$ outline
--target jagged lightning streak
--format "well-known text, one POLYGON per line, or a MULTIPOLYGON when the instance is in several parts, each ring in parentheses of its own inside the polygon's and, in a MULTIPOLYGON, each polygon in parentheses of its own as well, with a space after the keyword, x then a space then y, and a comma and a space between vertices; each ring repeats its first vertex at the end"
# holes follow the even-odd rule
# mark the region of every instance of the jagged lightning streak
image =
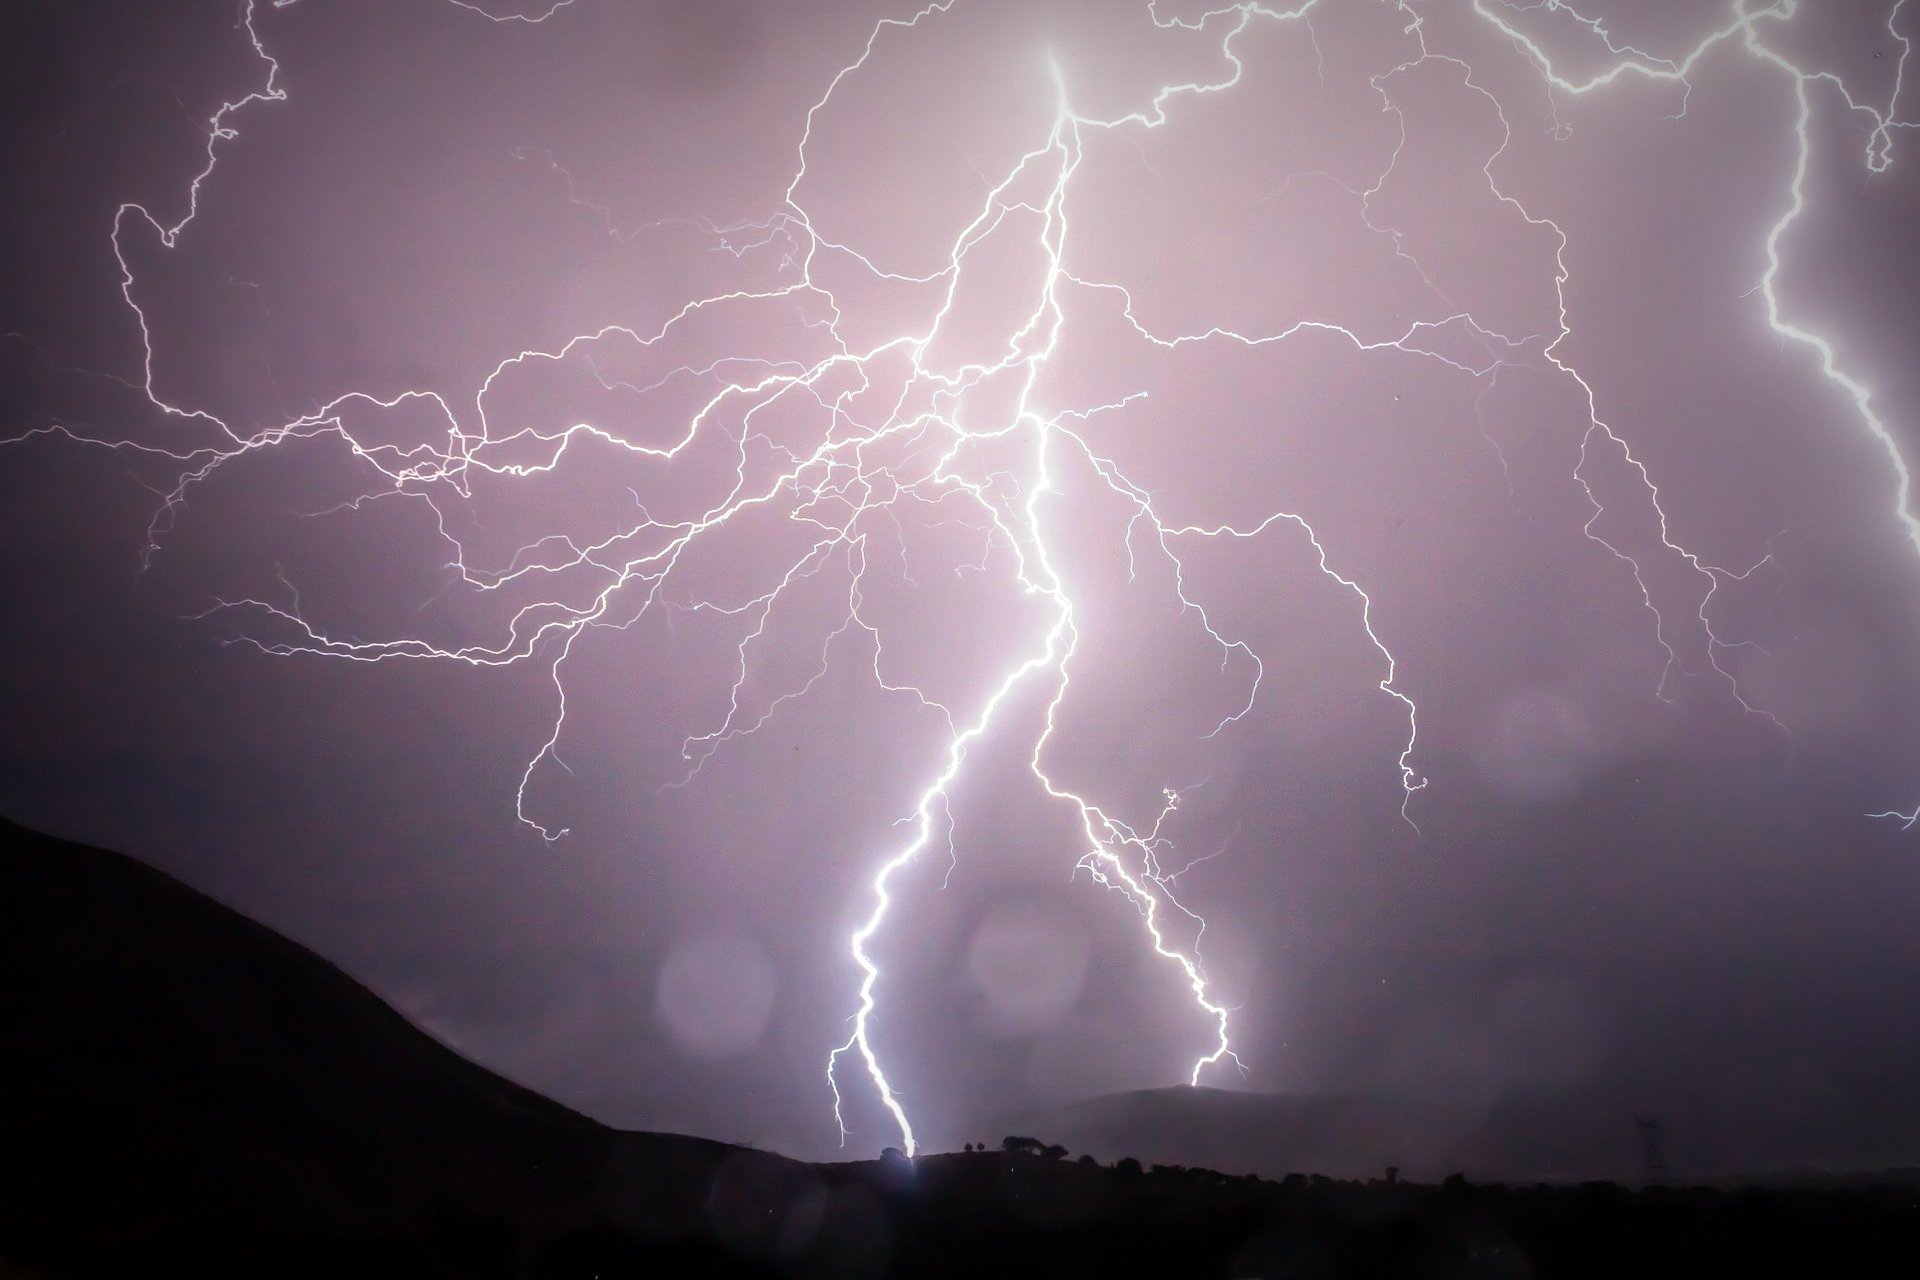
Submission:
MULTIPOLYGON (((1047 146, 1024 157, 994 194, 1009 187, 1031 161, 1053 156, 1057 174, 1044 206, 1042 240, 1049 265, 1036 309, 1011 345, 1017 357, 1019 339, 1045 326, 1046 342, 1024 358, 1020 397, 1012 416, 1014 429, 1027 428, 1033 435, 1034 474, 1025 486, 1024 535, 1009 538, 1019 552, 1018 574, 1027 591, 1048 597, 1055 613, 1040 650, 1005 676, 972 725, 950 741, 944 770, 923 793, 915 813, 915 837, 882 865, 873 879, 873 910, 851 939, 852 952, 862 974, 853 1032, 829 1057, 827 1072, 844 1141, 845 1129, 835 1071, 842 1055, 857 1051, 910 1156, 918 1146, 913 1127, 875 1051, 871 1033, 880 969, 866 949, 893 905, 890 882, 931 840, 935 803, 944 802, 963 765, 969 745, 987 731, 1015 688, 1031 674, 1045 670, 1055 682, 1042 733, 1035 739, 1029 760, 1030 769, 1050 796, 1073 805, 1090 850, 1081 862, 1103 883, 1118 883, 1141 910, 1155 952, 1180 966, 1196 1001, 1218 1027, 1218 1046, 1193 1066, 1194 1079, 1205 1066, 1230 1053, 1226 1030, 1227 1010, 1211 998, 1196 956, 1169 943, 1160 926, 1160 911, 1172 892, 1162 882, 1149 889, 1150 872, 1136 877, 1113 846, 1117 843, 1151 847, 1078 793, 1056 783, 1043 766, 1043 755, 1070 684, 1069 667, 1079 639, 1074 601, 1050 553, 1039 505, 1055 488, 1050 459, 1066 416, 1044 417, 1030 406, 1035 383, 1064 323, 1059 290, 1069 280, 1061 265, 1067 230, 1064 202, 1069 180, 1082 159, 1077 120, 1070 111, 1056 65, 1059 110, 1047 146)), ((951 261, 957 280, 960 249, 951 261)))
MULTIPOLYGON (((931 840, 934 803, 944 798, 960 770, 968 743, 983 733, 1015 684, 1038 668, 1050 668, 1055 682, 1042 730, 1029 757, 1031 771, 1049 796, 1073 806, 1087 849, 1078 863, 1100 883, 1117 888, 1139 909, 1153 951, 1179 966, 1195 1002, 1215 1024, 1216 1043, 1191 1066, 1188 1082, 1197 1084, 1205 1069, 1233 1055, 1228 1030, 1228 1009, 1213 996, 1197 953, 1198 935, 1185 948, 1170 940, 1162 920, 1169 907, 1186 915, 1204 931, 1204 922, 1180 905, 1154 854, 1161 824, 1177 806, 1172 792, 1151 829, 1144 837, 1080 792, 1055 780, 1043 760, 1071 684, 1070 669, 1078 638, 1074 601, 1050 556, 1037 503, 1053 486, 1047 463, 1051 435, 1071 438, 1109 487, 1135 504, 1157 534, 1159 545, 1175 567, 1181 607, 1198 615, 1209 636, 1227 652, 1242 652, 1254 661, 1255 673, 1244 707, 1222 720, 1216 731, 1246 715, 1258 693, 1260 662, 1245 643, 1220 636, 1203 608, 1188 597, 1169 539, 1186 534, 1217 536, 1230 530, 1190 525, 1172 529, 1155 514, 1149 496, 1064 424, 1071 414, 1039 419, 1028 407, 1034 378, 1054 343, 1031 356, 1015 422, 1030 421, 1038 430, 1035 454, 1038 477, 1030 486, 1025 523, 1037 575, 1020 572, 1027 589, 1049 595, 1058 610, 1040 659, 1030 659, 1006 678, 973 726, 952 741, 945 770, 923 794, 915 815, 916 835, 875 874, 873 911, 853 936, 852 950, 863 975, 853 1033, 828 1059, 828 1077, 845 1137, 835 1070, 842 1055, 857 1051, 910 1156, 917 1147, 914 1131, 872 1045, 871 1026, 879 969, 866 949, 892 904, 890 881, 931 840), (1127 862, 1130 848, 1140 854, 1138 870, 1127 862)), ((1316 3, 1310 0, 1285 13, 1249 4, 1221 12, 1237 16, 1221 46, 1233 71, 1218 83, 1169 86, 1156 94, 1149 112, 1103 121, 1075 115, 1055 63, 1060 112, 1047 149, 1062 149, 1057 178, 1045 208, 1048 229, 1058 226, 1057 236, 1043 236, 1049 270, 1041 293, 1055 339, 1062 324, 1058 294, 1063 285, 1119 292, 1130 324, 1143 336, 1165 347, 1224 336, 1251 345, 1279 341, 1306 331, 1335 331, 1365 351, 1385 347, 1432 356, 1458 369, 1464 366, 1411 344, 1417 333, 1471 317, 1419 322, 1399 339, 1368 343, 1340 326, 1316 323, 1299 324, 1282 333, 1254 338, 1222 329, 1167 340, 1152 334, 1134 318, 1132 300, 1123 287, 1073 276, 1063 268, 1066 186, 1082 155, 1081 128, 1158 127, 1166 121, 1166 103, 1176 96, 1224 91, 1238 82, 1243 69, 1232 43, 1256 16, 1299 19, 1316 3)), ((1425 782, 1409 765, 1417 729, 1415 704, 1393 685, 1394 659, 1371 627, 1371 601, 1358 584, 1328 569, 1324 547, 1303 518, 1284 512, 1268 520, 1289 520, 1305 531, 1317 551, 1321 570, 1361 597, 1366 633, 1388 662, 1380 687, 1407 707, 1411 732, 1399 761, 1406 804, 1425 782)), ((958 275, 959 250, 949 264, 958 275)))
MULTIPOLYGON (((1874 405, 1869 387, 1843 368, 1834 341, 1789 319, 1777 288, 1784 261, 1782 242, 1807 209, 1806 185, 1814 154, 1812 89, 1820 84, 1837 93, 1848 112, 1863 115, 1871 123, 1863 159, 1870 173, 1883 173, 1893 164, 1893 134, 1920 123, 1901 119, 1898 112, 1912 42, 1898 27, 1908 0, 1892 0, 1884 25, 1901 50, 1885 106, 1877 106, 1856 95, 1839 74, 1805 69, 1765 41, 1762 24, 1788 22, 1801 10, 1800 0, 1733 0, 1726 21, 1677 59, 1658 58, 1630 46, 1617 45, 1602 24, 1561 0, 1546 0, 1524 7, 1493 0, 1473 0, 1474 13, 1498 29, 1539 69, 1551 93, 1584 96, 1630 76, 1679 84, 1691 96, 1690 73, 1713 51, 1734 44, 1752 59, 1787 76, 1794 95, 1793 148, 1783 210, 1769 228, 1763 245, 1765 266, 1756 290, 1764 301, 1768 326, 1784 340, 1806 347, 1816 355, 1822 377, 1844 395, 1862 426, 1881 449, 1895 478, 1892 514, 1920 554, 1920 517, 1914 510, 1911 469, 1895 435, 1874 405), (1498 9, 1521 13, 1526 7, 1564 13, 1599 37, 1619 60, 1583 80, 1561 74, 1551 56, 1498 9)), ((1697 614, 1707 637, 1706 659, 1744 709, 1784 728, 1776 717, 1746 701, 1732 675, 1719 665, 1718 651, 1731 646, 1716 635, 1707 615, 1713 594, 1724 582, 1742 580, 1768 561, 1766 556, 1741 572, 1710 565, 1672 538, 1668 515, 1647 467, 1599 414, 1597 394, 1586 378, 1558 355, 1557 348, 1572 332, 1566 302, 1566 234, 1557 224, 1534 216, 1502 193, 1530 221, 1550 226, 1559 238, 1560 335, 1544 354, 1578 384, 1586 399, 1590 427, 1581 449, 1582 469, 1595 436, 1604 437, 1637 472, 1658 517, 1660 542, 1708 580, 1697 614)), ((1681 665, 1636 559, 1593 532, 1603 507, 1583 476, 1579 480, 1595 512, 1586 532, 1630 566, 1647 607, 1655 611, 1657 634, 1669 657, 1668 672, 1681 665)), ((1867 816, 1900 820, 1908 828, 1920 822, 1920 807, 1910 813, 1883 811, 1867 816)))
MULTIPOLYGON (((266 652, 377 661, 433 658, 487 666, 545 663, 555 694, 555 715, 516 792, 516 812, 548 840, 565 834, 528 816, 527 790, 542 763, 554 762, 567 719, 566 661, 589 628, 628 628, 655 611, 705 613, 743 623, 726 711, 710 729, 685 736, 683 787, 725 744, 750 736, 824 677, 837 647, 865 643, 875 685, 934 715, 947 732, 942 762, 905 821, 912 834, 873 870, 869 911, 848 938, 859 982, 851 1035, 828 1056, 826 1078, 845 1140, 838 1066, 855 1056, 910 1155, 918 1138, 873 1039, 881 969, 872 949, 897 900, 897 880, 943 829, 953 857, 952 792, 974 747, 1008 720, 1029 684, 1045 701, 1026 759, 1036 786, 1075 818, 1082 849, 1074 865, 1134 904, 1152 949, 1179 971, 1216 1038, 1189 1070, 1190 1082, 1233 1053, 1226 1007, 1211 989, 1199 953, 1206 922, 1179 901, 1162 859, 1183 791, 1165 788, 1150 823, 1132 822, 1048 763, 1059 713, 1072 692, 1081 612, 1051 540, 1048 512, 1076 477, 1088 477, 1132 507, 1125 547, 1131 566, 1137 528, 1172 568, 1175 602, 1221 652, 1249 668, 1245 696, 1214 727, 1217 735, 1249 715, 1258 700, 1265 665, 1248 642, 1223 633, 1187 588, 1182 545, 1292 528, 1305 538, 1320 572, 1354 596, 1361 628, 1383 662, 1379 689, 1404 708, 1408 733, 1397 759, 1403 818, 1426 779, 1414 769, 1419 708, 1396 681, 1400 665, 1375 626, 1373 596, 1333 568, 1327 547, 1304 516, 1282 510, 1245 525, 1172 517, 1097 444, 1094 417, 1129 410, 1145 393, 1093 408, 1053 409, 1036 403, 1039 377, 1068 323, 1066 298, 1112 302, 1136 337, 1163 350, 1213 342, 1260 348, 1310 334, 1433 361, 1488 388, 1501 369, 1539 359, 1580 386, 1589 412, 1576 476, 1594 512, 1586 533, 1630 567, 1669 665, 1686 671, 1638 561, 1594 530, 1604 508, 1584 473, 1590 451, 1605 444, 1636 470, 1659 520, 1660 541, 1705 580, 1697 617, 1708 637, 1704 657, 1742 707, 1759 716, 1724 666, 1709 612, 1717 588, 1753 573, 1709 564, 1674 540, 1652 474, 1599 414, 1596 390, 1558 352, 1570 334, 1566 232, 1501 189, 1493 173, 1513 136, 1503 107, 1463 59, 1429 49, 1421 0, 1371 0, 1402 15, 1414 55, 1370 80, 1385 110, 1399 116, 1391 83, 1416 65, 1447 65, 1496 109, 1505 135, 1482 168, 1493 195, 1557 237, 1557 331, 1510 337, 1452 304, 1393 228, 1376 224, 1372 206, 1408 145, 1404 124, 1386 169, 1365 186, 1320 173, 1358 199, 1363 224, 1415 268, 1438 307, 1394 334, 1368 335, 1319 319, 1252 335, 1224 326, 1164 335, 1141 320, 1124 283, 1091 279, 1068 268, 1069 198, 1088 134, 1165 129, 1184 100, 1232 91, 1247 74, 1239 40, 1258 23, 1298 24, 1325 73, 1312 13, 1332 0, 1230 4, 1184 19, 1147 9, 1157 27, 1219 32, 1220 77, 1161 86, 1142 109, 1103 120, 1080 115, 1055 64, 1056 111, 1044 139, 990 187, 935 272, 898 272, 819 232, 800 197, 817 117, 888 37, 908 34, 948 13, 958 0, 940 0, 874 24, 858 56, 835 74, 806 114, 782 211, 764 220, 723 224, 680 218, 735 256, 777 245, 789 283, 691 300, 649 333, 610 325, 500 361, 461 407, 434 391, 349 392, 292 421, 245 435, 208 410, 174 404, 157 390, 153 336, 123 244, 128 225, 143 221, 164 249, 178 247, 241 111, 288 97, 248 0, 240 22, 264 70, 264 83, 211 115, 204 160, 174 221, 131 202, 117 210, 110 238, 142 347, 137 390, 166 417, 214 430, 214 444, 173 447, 96 436, 61 423, 30 430, 171 460, 178 468, 149 529, 150 558, 192 490, 238 457, 298 440, 334 439, 380 480, 336 511, 397 497, 431 510, 455 581, 480 594, 598 574, 585 597, 554 596, 515 608, 500 639, 451 648, 411 635, 370 641, 330 633, 307 620, 291 582, 288 605, 251 597, 219 600, 212 612, 251 614, 291 637, 240 636, 266 652), (889 672, 883 632, 864 612, 872 541, 911 504, 980 538, 979 572, 1001 560, 1024 593, 1045 602, 1050 621, 966 716, 889 672), (474 479, 552 473, 581 441, 622 451, 644 465, 669 465, 717 431, 732 444, 733 482, 717 500, 688 515, 656 518, 635 491, 636 520, 591 541, 555 533, 518 548, 498 569, 473 563, 441 503, 472 498, 474 479), (488 415, 489 392, 512 370, 579 357, 605 387, 643 397, 677 379, 717 386, 664 445, 640 444, 588 421, 495 434, 488 415), (808 359, 739 355, 676 368, 644 385, 601 374, 601 346, 657 347, 694 315, 751 302, 799 307, 805 329, 832 349, 808 359), (1044 266, 998 360, 938 368, 928 354, 948 322, 973 251, 1033 220, 1044 266), (780 511, 815 534, 769 589, 739 600, 711 599, 682 587, 687 549, 760 511, 780 511), (772 619, 798 587, 832 573, 846 576, 845 615, 825 633, 811 673, 752 712, 743 693, 772 619), (854 350, 842 335, 845 302, 814 271, 826 259, 852 262, 876 280, 941 287, 942 301, 927 326, 854 350), (445 446, 364 441, 346 424, 345 411, 429 406, 445 422, 445 446), (780 444, 755 424, 790 402, 822 410, 827 428, 811 448, 780 444), (1018 402, 1002 421, 978 425, 960 411, 970 392, 1005 374, 1019 378, 1018 402), (1021 446, 1020 473, 971 468, 973 452, 993 440, 1021 446), (876 422, 853 406, 895 375, 899 392, 876 422), (1433 341, 1451 330, 1485 354, 1464 360, 1433 341), (781 459, 770 478, 753 470, 771 456, 781 459), (880 371, 904 359, 904 376, 880 371)), ((1896 26, 1906 0, 1894 2, 1887 26, 1903 50, 1887 107, 1866 106, 1837 75, 1804 70, 1764 43, 1759 24, 1791 18, 1798 0, 1734 1, 1729 22, 1674 61, 1616 42, 1602 23, 1553 0, 1526 7, 1564 12, 1620 60, 1589 80, 1569 80, 1509 16, 1524 8, 1471 0, 1472 12, 1504 33, 1557 93, 1581 95, 1632 75, 1680 84, 1710 50, 1732 45, 1791 77, 1799 109, 1788 208, 1768 234, 1761 290, 1776 332, 1811 349, 1885 449, 1899 481, 1897 513, 1920 551, 1907 465, 1862 382, 1843 371, 1831 342, 1786 320, 1776 289, 1783 239, 1805 208, 1814 85, 1827 85, 1874 122, 1866 163, 1876 173, 1889 165, 1909 43, 1896 26)), ((449 0, 496 23, 542 24, 575 0, 512 15, 449 0)), ((570 174, 544 152, 573 202, 597 213, 617 240, 665 222, 621 233, 609 208, 580 199, 570 174)))

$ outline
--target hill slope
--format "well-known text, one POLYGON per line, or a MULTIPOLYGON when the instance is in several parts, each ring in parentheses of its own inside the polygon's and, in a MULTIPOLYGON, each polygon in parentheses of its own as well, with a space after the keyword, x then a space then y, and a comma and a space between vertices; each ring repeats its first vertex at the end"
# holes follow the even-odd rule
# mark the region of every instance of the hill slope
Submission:
POLYGON ((441 1225, 491 1220, 546 1227, 582 1219, 597 1204, 644 1199, 653 1205, 652 1225, 677 1236, 694 1229, 708 1174, 730 1150, 721 1144, 664 1135, 620 1135, 458 1057, 322 958, 127 857, 39 835, 0 820, 0 1240, 9 1254, 34 1253, 34 1240, 57 1241, 64 1257, 81 1238, 100 1258, 136 1256, 164 1239, 416 1237, 441 1225))
MULTIPOLYGON (((1194 1169, 1145 1170, 996 1152, 817 1166, 693 1138, 613 1132, 462 1060, 320 958, 129 859, 0 825, 0 1277, 458 1277, 663 1280, 669 1277, 1153 1277, 1349 1276, 1912 1275, 1920 1252, 1920 1192, 1910 1185, 1741 1193, 1361 1184, 1295 1177, 1282 1184, 1194 1169)), ((1219 1101, 1188 1092, 1147 1106, 1178 1131, 1219 1101)), ((1317 1105, 1275 1119, 1277 1136, 1316 1132, 1317 1105)))

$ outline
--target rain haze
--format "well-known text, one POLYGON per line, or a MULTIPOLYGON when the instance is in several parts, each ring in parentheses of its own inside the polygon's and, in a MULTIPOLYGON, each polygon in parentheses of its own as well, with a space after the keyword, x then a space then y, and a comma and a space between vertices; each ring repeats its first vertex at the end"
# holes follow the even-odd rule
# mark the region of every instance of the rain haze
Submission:
POLYGON ((1699 1173, 1920 1162, 1920 826, 1920 561, 1898 459, 1920 418, 1919 190, 1899 82, 1920 12, 1901 2, 1722 3, 1323 0, 1263 7, 1094 2, 567 4, 0 4, 8 45, 38 50, 2 93, 12 198, 0 203, 1 811, 34 827, 131 853, 319 951, 462 1053, 598 1119, 829 1158, 902 1143, 942 1151, 1093 1098, 1166 1086, 1395 1101, 1478 1115, 1549 1096, 1601 1119, 1632 1172, 1635 1116, 1659 1115, 1674 1166, 1699 1173))

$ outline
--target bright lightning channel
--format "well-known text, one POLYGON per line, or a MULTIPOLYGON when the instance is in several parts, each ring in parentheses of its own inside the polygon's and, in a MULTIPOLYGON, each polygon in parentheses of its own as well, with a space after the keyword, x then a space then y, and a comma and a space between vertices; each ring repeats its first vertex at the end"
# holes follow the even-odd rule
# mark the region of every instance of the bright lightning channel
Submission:
MULTIPOLYGON (((1405 125, 1386 169, 1365 189, 1333 178, 1359 200, 1362 221, 1418 269, 1438 308, 1395 334, 1367 335, 1321 320, 1254 335, 1219 326, 1182 334, 1158 334, 1141 321, 1126 286, 1068 270, 1068 199, 1088 133, 1165 129, 1184 100, 1233 91, 1247 72, 1237 45, 1256 23, 1296 24, 1319 51, 1310 15, 1334 0, 1231 4, 1185 19, 1147 9, 1157 27, 1220 32, 1221 77, 1162 86, 1141 110, 1102 120, 1079 114, 1054 63, 1055 111, 1045 137, 993 185, 935 273, 899 274, 818 232, 799 196, 817 117, 882 43, 941 20, 960 0, 940 0, 874 24, 857 58, 837 71, 806 115, 782 212, 760 223, 690 224, 735 255, 778 243, 794 279, 777 287, 690 300, 650 333, 612 324, 500 361, 464 405, 427 389, 345 393, 308 414, 247 435, 208 410, 172 403, 157 389, 153 335, 123 243, 130 226, 143 224, 164 249, 179 247, 243 110, 288 99, 277 62, 259 34, 257 0, 247 0, 239 21, 265 74, 260 88, 220 105, 209 118, 204 160, 171 221, 131 201, 116 210, 110 240, 140 340, 139 392, 166 417, 212 429, 213 443, 178 449, 95 435, 58 423, 28 431, 169 460, 178 468, 148 527, 151 559, 193 490, 237 458, 299 440, 334 439, 379 480, 345 508, 396 498, 428 507, 459 583, 482 594, 589 569, 602 581, 586 598, 521 604, 495 640, 450 648, 410 635, 371 641, 329 633, 304 617, 298 599, 222 598, 212 610, 272 622, 282 638, 239 637, 268 653, 376 661, 422 659, 490 666, 544 664, 555 693, 555 716, 516 789, 517 815, 549 841, 566 833, 528 816, 527 787, 555 753, 567 720, 566 662, 589 627, 628 628, 656 610, 712 612, 744 623, 727 711, 713 728, 684 738, 685 786, 723 745, 751 735, 825 676, 835 646, 864 643, 877 687, 911 699, 947 728, 942 768, 920 791, 906 840, 873 870, 870 910, 848 939, 859 981, 850 1037, 828 1055, 826 1078, 844 1144, 840 1065, 854 1056, 910 1156, 918 1137, 873 1039, 882 971, 871 950, 897 900, 896 879, 952 823, 951 796, 972 751, 1032 684, 1046 702, 1026 759, 1036 786, 1078 820, 1078 868, 1137 908, 1149 946, 1178 970, 1214 1037, 1188 1070, 1189 1083, 1234 1055, 1227 1007, 1212 990, 1199 954, 1206 923, 1179 899, 1161 861, 1183 793, 1166 788, 1150 823, 1134 823, 1060 780, 1047 763, 1057 717, 1071 690, 1081 617, 1050 540, 1049 511, 1076 477, 1089 476, 1132 507, 1126 547, 1131 563, 1137 526, 1173 569, 1176 602, 1248 676, 1244 697, 1214 728, 1217 735, 1253 711, 1265 666, 1248 642, 1223 633, 1187 588, 1181 546, 1293 530, 1310 546, 1316 568, 1357 600, 1359 625, 1383 663, 1378 687, 1406 712, 1406 736, 1396 761, 1403 818, 1426 780, 1415 768, 1419 708, 1397 683, 1398 661, 1375 626, 1373 597, 1337 569, 1305 517, 1281 510, 1246 525, 1162 517, 1153 496, 1099 449, 1087 425, 1098 415, 1122 412, 1145 393, 1090 408, 1050 410, 1033 402, 1040 375, 1068 324, 1067 299, 1111 300, 1138 337, 1165 350, 1212 342, 1264 348, 1307 333, 1430 360, 1489 387, 1500 371, 1536 355, 1580 388, 1588 409, 1576 478, 1593 510, 1586 534, 1629 567, 1668 661, 1658 690, 1684 665, 1638 559, 1595 532, 1604 509, 1584 471, 1594 450, 1611 449, 1635 471, 1658 518, 1661 546, 1699 574, 1706 663, 1747 712, 1780 723, 1748 702, 1718 656, 1727 647, 1708 617, 1715 590, 1755 571, 1714 566, 1675 541, 1652 474, 1600 414, 1595 389, 1559 352, 1570 333, 1566 232, 1501 189, 1493 174, 1513 135, 1503 106, 1463 59, 1430 50, 1423 14, 1436 0, 1372 0, 1400 14, 1413 56, 1370 81, 1385 111, 1399 117, 1392 80, 1426 63, 1450 67, 1498 112, 1504 137, 1482 167, 1492 195, 1557 237, 1555 330, 1506 336, 1452 305, 1371 207, 1406 149, 1405 125), (883 632, 863 612, 870 540, 909 503, 980 536, 979 572, 999 558, 1024 593, 1045 603, 1050 621, 967 715, 888 674, 883 632), (588 422, 495 434, 487 414, 490 389, 512 369, 592 355, 602 343, 654 348, 696 315, 735 304, 776 302, 822 305, 831 353, 808 361, 739 356, 675 369, 646 387, 609 383, 643 395, 678 377, 719 383, 668 445, 639 445, 588 422), (735 481, 720 499, 691 517, 657 520, 636 497, 636 520, 591 543, 556 534, 524 545, 500 568, 472 564, 441 503, 470 499, 475 477, 518 478, 555 471, 578 441, 624 450, 640 464, 668 466, 735 413, 735 481), (948 319, 974 248, 1032 220, 1045 266, 999 360, 937 369, 928 356, 948 319), (687 548, 760 510, 781 510, 817 534, 771 589, 743 601, 679 593, 687 548), (752 716, 742 694, 770 620, 796 584, 832 571, 847 575, 846 616, 826 634, 813 673, 752 716), (930 325, 857 350, 842 336, 842 300, 814 274, 823 256, 855 264, 877 280, 944 286, 930 325), (402 447, 359 439, 345 411, 426 405, 445 422, 445 444, 402 447), (807 402, 828 414, 829 429, 812 449, 794 451, 756 429, 756 419, 786 402, 807 402), (1018 403, 996 426, 962 425, 958 407, 971 390, 1002 374, 1019 378, 1018 403), (905 359, 909 371, 889 414, 860 422, 838 377, 871 391, 883 360, 905 359), (969 457, 990 440, 1020 445, 1022 473, 978 472, 969 457), (1467 361, 1428 342, 1444 330, 1468 336, 1485 357, 1467 361), (749 480, 753 451, 785 459, 772 479, 749 480), (1038 180, 1045 195, 1020 199, 1015 190, 1038 180), (907 411, 916 390, 931 407, 907 411)), ((1894 512, 1920 552, 1910 470, 1892 433, 1829 339, 1787 319, 1777 289, 1784 239, 1806 208, 1815 89, 1829 90, 1872 124, 1865 163, 1876 174, 1891 165, 1898 104, 1910 43, 1897 29, 1906 0, 1894 0, 1886 25, 1902 50, 1887 104, 1869 105, 1835 73, 1805 70, 1765 42, 1763 25, 1792 19, 1799 0, 1733 0, 1728 20, 1682 56, 1668 60, 1616 42, 1603 24, 1556 0, 1526 6, 1470 0, 1472 13, 1504 34, 1555 95, 1582 96, 1631 77, 1680 84, 1713 51, 1732 48, 1788 78, 1798 106, 1785 208, 1766 236, 1760 292, 1773 330, 1810 351, 1884 451, 1897 481, 1894 512), (1587 79, 1568 78, 1516 22, 1526 8, 1564 13, 1619 60, 1587 79)), ((493 22, 539 26, 576 0, 514 15, 448 0, 493 22)), ((1920 811, 1872 815, 1920 824, 1920 811)))

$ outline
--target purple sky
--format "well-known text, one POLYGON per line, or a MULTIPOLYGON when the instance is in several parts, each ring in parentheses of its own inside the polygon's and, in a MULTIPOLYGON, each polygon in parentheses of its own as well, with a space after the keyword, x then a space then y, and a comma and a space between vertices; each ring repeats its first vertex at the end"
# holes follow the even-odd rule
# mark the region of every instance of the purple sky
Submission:
MULTIPOLYGON (((1224 1008, 1235 1051, 1200 1077, 1228 1089, 1396 1092, 1484 1105, 1535 1089, 1582 1088, 1672 1116, 1675 1164, 1920 1158, 1917 839, 1874 812, 1919 804, 1920 567, 1888 449, 1920 415, 1915 178, 1900 152, 1898 78, 1920 11, 1835 0, 1736 26, 1733 3, 1594 2, 1586 16, 1489 0, 1336 0, 1241 8, 959 0, 951 6, 570 3, 535 23, 447 1, 304 0, 245 19, 232 5, 0 6, 14 60, 3 111, 14 198, 0 203, 0 599, 6 813, 143 857, 337 960, 461 1051, 603 1119, 826 1155, 839 1150, 826 1055, 852 1033, 862 978, 848 936, 874 920, 872 1047, 924 1146, 956 1146, 1004 1111, 1186 1080, 1224 1008), (1651 70, 1573 91, 1623 60, 1651 70)), ((899 1140, 855 1048, 837 1072, 852 1151, 899 1140)))

